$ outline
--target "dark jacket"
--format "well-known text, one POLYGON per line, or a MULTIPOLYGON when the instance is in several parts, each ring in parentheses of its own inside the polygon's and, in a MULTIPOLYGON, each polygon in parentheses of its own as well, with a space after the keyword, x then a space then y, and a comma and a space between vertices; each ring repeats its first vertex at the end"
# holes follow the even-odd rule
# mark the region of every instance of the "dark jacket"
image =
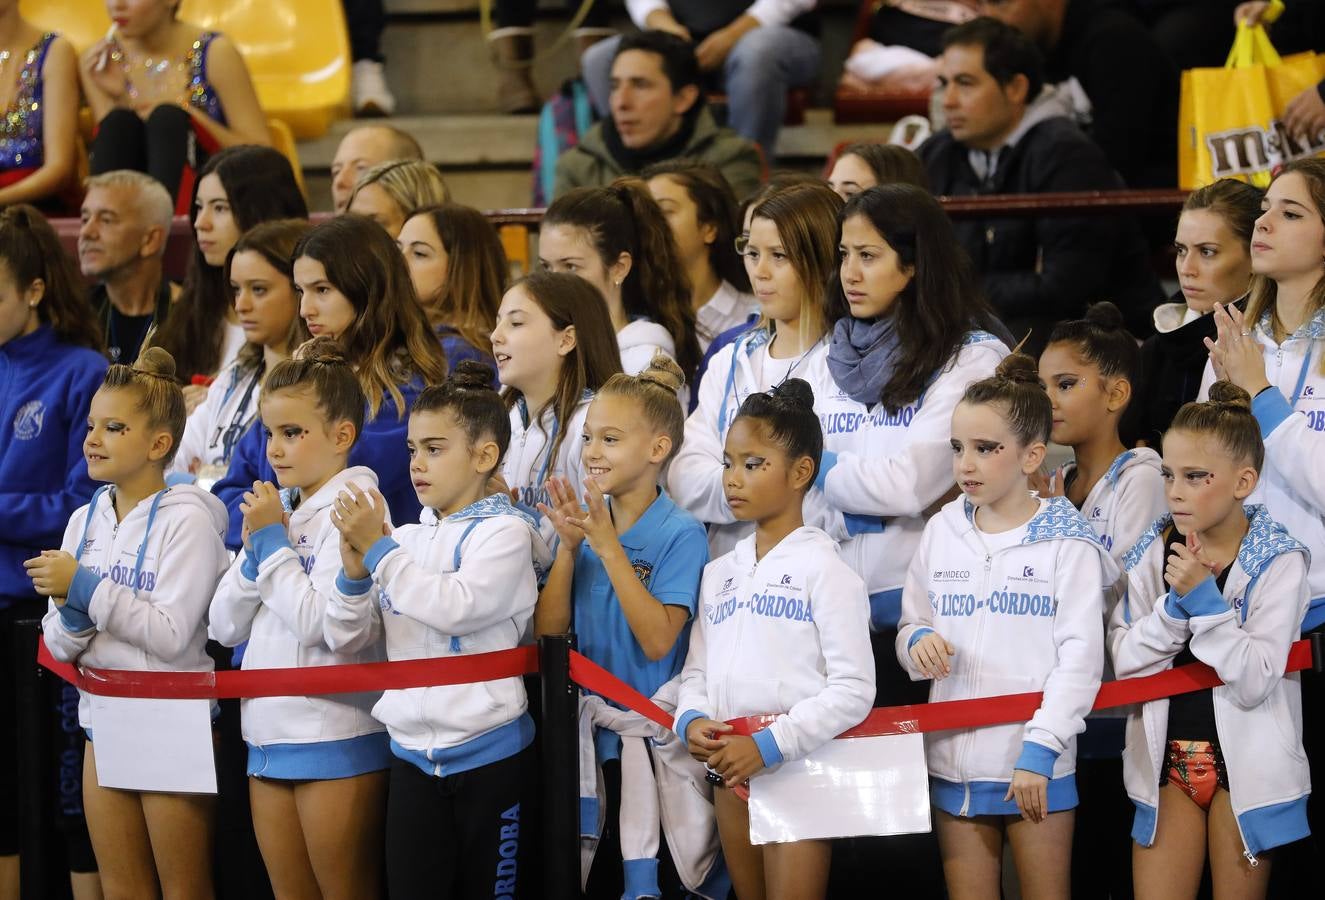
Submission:
MULTIPOLYGON (((1055 321, 1082 316, 1090 303, 1109 299, 1123 311, 1129 326, 1139 338, 1152 333, 1151 310, 1165 299, 1149 263, 1147 246, 1132 217, 1097 215, 1080 216, 1046 215, 986 218, 961 217, 954 221, 955 231, 981 277, 988 299, 1018 340, 1034 328, 1029 351, 1042 347, 1049 328, 1055 321)), ((983 182, 973 169, 968 150, 945 129, 928 139, 918 151, 926 166, 932 190, 937 195, 1017 194, 1120 189, 1121 183, 1100 150, 1068 118, 1051 115, 1034 124, 1000 152, 994 175, 983 182)))

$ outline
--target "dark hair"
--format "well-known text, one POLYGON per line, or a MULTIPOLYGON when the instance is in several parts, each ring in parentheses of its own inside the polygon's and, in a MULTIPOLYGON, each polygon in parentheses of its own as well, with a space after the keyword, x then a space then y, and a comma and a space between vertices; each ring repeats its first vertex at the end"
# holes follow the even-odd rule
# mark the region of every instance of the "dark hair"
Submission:
MULTIPOLYGON (((286 351, 291 353, 312 336, 298 310, 299 302, 293 287, 293 250, 313 226, 305 219, 283 219, 262 223, 243 233, 227 256, 224 268, 225 283, 230 284, 233 259, 241 252, 257 253, 289 282, 295 308, 285 339, 286 351)), ((261 372, 265 365, 265 355, 263 346, 247 341, 237 355, 238 364, 242 368, 261 372)))
POLYGON ((709 248, 709 264, 718 277, 743 292, 750 292, 750 282, 742 260, 735 250, 735 240, 740 230, 741 220, 737 218, 737 206, 731 187, 718 169, 709 163, 694 158, 679 158, 653 164, 643 171, 641 177, 647 181, 657 177, 666 177, 675 181, 686 190, 696 208, 698 223, 714 226, 715 237, 709 248))
POLYGON ((441 295, 434 298, 418 297, 425 308, 434 306, 444 323, 455 329, 470 345, 485 353, 491 353, 490 337, 509 272, 507 259, 500 239, 491 222, 477 209, 449 202, 417 210, 411 216, 427 215, 448 257, 446 285, 441 295))
POLYGON ((1221 178, 1210 184, 1192 191, 1184 203, 1181 211, 1207 210, 1221 217, 1243 245, 1244 252, 1248 252, 1256 221, 1262 213, 1261 204, 1265 194, 1262 189, 1232 178, 1221 178))
POLYGON ((162 468, 168 467, 175 457, 185 428, 187 413, 182 389, 177 380, 175 362, 168 352, 159 347, 148 347, 141 352, 133 365, 116 364, 109 366, 101 388, 132 390, 136 396, 138 409, 147 414, 149 427, 168 429, 172 440, 170 449, 160 462, 162 468))
POLYGON ((1000 362, 994 375, 970 384, 964 393, 962 401, 973 405, 997 404, 1004 407, 1004 416, 1013 433, 1022 446, 1048 441, 1052 425, 1052 407, 1047 394, 1040 385, 1036 361, 1025 354, 1014 352, 1000 362))
POLYGON ((1112 303, 1105 301, 1090 305, 1084 318, 1057 323, 1050 333, 1047 344, 1066 343, 1073 345, 1078 355, 1084 360, 1097 368, 1105 378, 1124 377, 1135 387, 1140 387, 1141 354, 1136 339, 1127 331, 1121 311, 1112 303))
POLYGON ((442 383, 448 372, 446 357, 415 295, 404 260, 392 238, 373 219, 346 213, 315 226, 297 245, 293 255, 295 260, 305 256, 322 264, 328 281, 349 300, 356 314, 353 324, 338 338, 367 398, 371 418, 378 413, 384 395, 390 395, 401 418, 405 417, 405 403, 399 387, 419 377, 425 384, 442 383))
POLYGON ((24 291, 39 279, 44 285, 43 297, 37 307, 38 321, 50 325, 59 341, 104 352, 102 335, 78 270, 62 246, 52 226, 36 208, 26 203, 0 209, 0 257, 8 266, 18 290, 24 291))
MULTIPOLYGON (((839 232, 838 222, 843 200, 820 179, 809 183, 793 185, 772 194, 754 205, 752 219, 763 218, 775 225, 782 246, 806 293, 800 312, 801 341, 809 337, 817 340, 830 328, 833 320, 829 306, 828 283, 838 264, 837 236, 839 232)), ((761 316, 760 326, 768 325, 767 317, 761 316)))
POLYGON ((610 377, 597 392, 597 397, 612 396, 625 397, 636 401, 639 413, 651 426, 668 435, 671 441, 670 459, 680 448, 684 439, 685 414, 677 395, 685 383, 682 372, 674 360, 662 353, 656 353, 647 368, 638 375, 619 373, 610 377))
POLYGON ((700 85, 700 71, 693 44, 676 35, 663 31, 650 29, 628 34, 622 37, 613 56, 613 61, 624 52, 635 50, 657 54, 660 58, 662 71, 670 83, 673 94, 688 85, 700 85))
POLYGON ((308 389, 313 393, 318 408, 328 422, 349 421, 354 426, 356 442, 363 429, 365 400, 363 391, 343 349, 336 340, 329 337, 318 337, 303 345, 292 357, 277 364, 267 376, 263 389, 263 400, 282 390, 308 389))
POLYGON ((1208 392, 1209 400, 1205 402, 1188 402, 1179 409, 1165 435, 1180 430, 1214 436, 1234 460, 1250 460, 1257 472, 1261 471, 1264 461, 1264 446, 1259 424, 1251 411, 1251 398, 1248 392, 1228 381, 1217 381, 1211 384, 1208 392))
POLYGON ((561 224, 585 229, 604 266, 612 266, 623 252, 631 255, 631 269, 622 285, 622 301, 627 317, 645 317, 664 327, 673 339, 676 359, 688 379, 692 378, 702 356, 696 336, 695 316, 688 279, 679 263, 675 239, 663 214, 640 177, 623 177, 604 187, 578 187, 558 197, 548 208, 541 224, 544 229, 561 224))
POLYGON ((418 396, 411 407, 411 414, 450 411, 461 424, 471 447, 485 437, 490 437, 499 447, 498 468, 509 446, 511 433, 510 416, 501 396, 491 387, 495 374, 491 367, 475 360, 462 360, 443 384, 426 387, 418 396))
POLYGON ((1044 84, 1044 59, 1042 53, 1032 40, 1017 28, 985 15, 951 28, 942 34, 941 45, 944 50, 952 46, 977 46, 983 49, 984 68, 1000 86, 1006 87, 1017 74, 1025 75, 1028 82, 1026 101, 1028 105, 1036 99, 1044 84))
POLYGON ((797 378, 789 378, 767 392, 752 393, 742 403, 733 422, 744 417, 760 422, 766 429, 771 440, 785 451, 789 458, 810 457, 814 467, 810 485, 817 478, 823 451, 823 434, 819 419, 813 408, 814 394, 807 381, 797 378))
POLYGON ((915 153, 903 146, 873 142, 857 142, 849 145, 842 150, 838 158, 852 154, 862 160, 872 171, 879 185, 898 183, 911 184, 924 190, 929 191, 929 180, 923 163, 915 153))
MULTIPOLYGON (((848 200, 839 216, 839 241, 842 224, 854 216, 862 216, 897 255, 899 265, 913 269, 912 276, 889 311, 898 337, 894 373, 882 390, 880 401, 891 414, 918 399, 934 376, 959 351, 971 330, 990 327, 995 315, 985 301, 970 264, 941 205, 928 192, 912 184, 889 183, 863 191, 848 200)), ((852 315, 841 282, 840 265, 832 272, 827 300, 830 323, 852 315)))
MULTIPOLYGON (((196 244, 195 228, 193 250, 181 294, 171 305, 169 312, 157 330, 153 342, 170 352, 177 363, 177 376, 186 381, 197 375, 212 375, 219 369, 225 335, 224 320, 232 298, 222 267, 209 266, 196 244)), ((308 218, 307 204, 286 156, 268 146, 240 145, 221 150, 208 159, 193 186, 191 209, 197 206, 198 187, 207 175, 216 174, 224 190, 237 228, 240 234, 269 219, 308 218)))
MULTIPOLYGON (((546 407, 551 406, 559 423, 569 422, 586 391, 595 392, 615 374, 622 371, 619 347, 601 291, 586 281, 572 274, 535 271, 511 287, 520 287, 549 318, 555 331, 575 327, 575 347, 562 359, 554 395, 545 407, 529 411, 530 421, 539 422, 546 407)), ((566 428, 560 428, 553 437, 549 458, 555 458, 566 436, 566 428)), ((522 395, 520 391, 509 387, 502 395, 506 408, 510 409, 522 395)))

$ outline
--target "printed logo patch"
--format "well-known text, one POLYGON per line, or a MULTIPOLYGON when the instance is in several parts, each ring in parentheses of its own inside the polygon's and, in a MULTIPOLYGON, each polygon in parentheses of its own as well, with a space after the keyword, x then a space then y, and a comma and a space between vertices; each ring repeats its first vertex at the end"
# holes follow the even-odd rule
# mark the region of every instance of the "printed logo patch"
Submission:
POLYGON ((632 560, 632 567, 636 576, 640 582, 647 585, 653 569, 653 564, 646 560, 640 559, 632 560))
POLYGON ((15 436, 21 440, 31 440, 40 434, 44 422, 45 406, 40 400, 33 400, 21 407, 16 414, 13 425, 15 436))

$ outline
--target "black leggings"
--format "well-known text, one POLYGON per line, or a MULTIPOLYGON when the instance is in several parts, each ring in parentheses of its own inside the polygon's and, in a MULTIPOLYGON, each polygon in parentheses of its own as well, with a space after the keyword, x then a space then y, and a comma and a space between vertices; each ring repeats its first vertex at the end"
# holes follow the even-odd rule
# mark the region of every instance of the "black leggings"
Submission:
POLYGON ((380 48, 380 39, 386 23, 386 17, 383 0, 342 0, 348 34, 350 39, 352 60, 356 62, 367 59, 382 62, 383 58, 380 48))
POLYGON ((511 757, 454 775, 437 778, 398 758, 391 763, 386 834, 389 896, 394 900, 422 898, 512 898, 537 896, 542 892, 533 880, 540 823, 537 813, 537 757, 532 746, 511 757))
POLYGON ((145 120, 129 109, 114 109, 101 120, 91 147, 90 172, 95 175, 117 170, 133 170, 147 173, 160 182, 169 190, 173 201, 177 201, 186 167, 199 168, 202 162, 189 114, 179 106, 164 104, 153 109, 145 120))

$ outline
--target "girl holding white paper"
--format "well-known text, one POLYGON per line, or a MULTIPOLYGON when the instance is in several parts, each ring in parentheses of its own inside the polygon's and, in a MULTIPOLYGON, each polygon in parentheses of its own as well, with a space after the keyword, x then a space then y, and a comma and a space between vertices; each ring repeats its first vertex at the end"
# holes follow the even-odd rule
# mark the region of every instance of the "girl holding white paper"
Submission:
MULTIPOLYGON (((169 353, 149 347, 132 366, 112 365, 91 402, 83 448, 91 479, 108 483, 69 519, 60 550, 48 550, 24 563, 37 592, 52 599, 42 627, 51 654, 61 661, 109 669, 163 671, 211 671, 214 664, 205 651, 207 607, 217 581, 229 561, 222 540, 227 516, 219 500, 191 485, 166 486, 164 472, 173 457, 186 423, 185 403, 169 353)), ((89 742, 84 765, 84 806, 106 896, 211 897, 211 853, 215 797, 203 794, 173 794, 102 787, 97 775, 96 745, 89 742)), ((79 723, 94 738, 91 695, 80 696, 79 723)))
POLYGON ((933 679, 930 702, 1043 691, 1042 704, 1028 723, 938 732, 925 737, 931 794, 949 897, 959 900, 998 893, 1004 839, 1011 842, 1023 897, 1069 897, 1070 854, 1077 796, 1074 776, 1076 740, 1094 700, 1102 675, 1104 591, 1115 579, 1116 569, 1087 520, 1063 497, 1040 499, 1027 490, 1027 478, 1042 464, 1053 416, 1048 397, 1039 385, 1035 360, 1015 353, 1001 362, 996 375, 970 385, 952 415, 953 474, 963 494, 930 519, 905 581, 896 655, 913 679, 933 679))
POLYGON ((696 616, 677 703, 676 732, 687 740, 692 756, 706 764, 728 789, 715 791, 715 806, 723 849, 738 898, 824 896, 829 873, 832 845, 823 839, 751 845, 748 805, 732 791, 763 770, 807 755, 864 719, 874 698, 874 667, 869 637, 869 605, 863 581, 839 558, 835 544, 824 531, 803 525, 802 504, 819 468, 824 441, 808 383, 793 377, 769 392, 748 395, 727 432, 723 455, 725 499, 737 520, 753 522, 756 531, 705 568, 701 586, 701 615, 696 616), (724 719, 773 713, 775 721, 750 737, 737 735, 724 719))
POLYGON ((1283 674, 1308 603, 1308 551, 1260 505, 1243 504, 1256 488, 1266 453, 1248 393, 1228 382, 1215 382, 1209 389, 1211 401, 1184 404, 1163 439, 1163 473, 1170 513, 1156 521, 1127 553, 1128 593, 1110 619, 1109 646, 1118 677, 1144 676, 1198 660, 1213 667, 1224 684, 1144 704, 1129 715, 1124 763, 1125 788, 1137 809, 1133 826, 1133 878, 1138 899, 1196 897, 1208 858, 1216 896, 1265 896, 1275 848, 1306 837, 1310 775, 1301 737, 1303 717, 1299 674, 1283 674))
MULTIPOLYGON (((241 668, 254 669, 336 665, 381 660, 381 646, 371 641, 351 652, 335 652, 324 640, 324 621, 331 596, 349 588, 341 577, 340 536, 332 522, 332 503, 349 485, 375 490, 378 477, 368 468, 346 464, 363 426, 365 401, 358 379, 334 339, 319 337, 270 370, 259 406, 268 459, 281 485, 255 481, 241 502, 243 549, 220 583, 210 608, 211 633, 227 647, 248 641, 241 668)), ((375 695, 342 694, 333 696, 252 698, 241 701, 242 734, 249 748, 247 769, 255 832, 276 896, 368 897, 380 894, 381 838, 390 754, 383 726, 370 715, 375 695)))

